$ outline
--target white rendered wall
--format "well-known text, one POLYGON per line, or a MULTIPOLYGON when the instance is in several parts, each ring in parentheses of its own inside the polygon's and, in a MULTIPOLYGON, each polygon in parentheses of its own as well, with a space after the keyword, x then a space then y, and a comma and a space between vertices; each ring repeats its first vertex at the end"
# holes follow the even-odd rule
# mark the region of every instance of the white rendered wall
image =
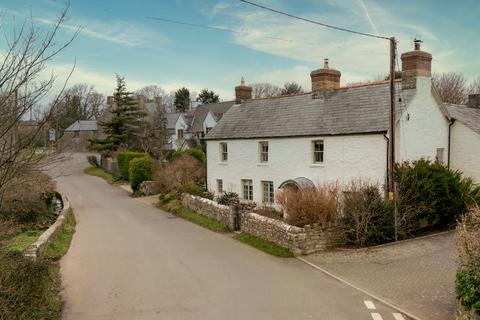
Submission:
POLYGON ((451 140, 451 167, 462 171, 464 175, 473 178, 478 183, 480 183, 480 135, 470 129, 457 121, 452 125, 451 140))
POLYGON ((174 136, 173 134, 171 138, 172 140, 172 145, 173 149, 177 150, 178 149, 182 146, 184 140, 189 138, 189 134, 187 134, 187 131, 188 127, 183 116, 179 116, 179 117, 176 122, 175 127, 175 131, 174 136), (178 136, 178 130, 181 130, 179 129, 183 129, 184 133, 184 139, 180 140, 178 136))
POLYGON ((203 125, 203 130, 204 134, 206 134, 206 130, 207 128, 211 128, 215 127, 216 123, 217 123, 210 111, 209 111, 206 117, 205 118, 203 125))
POLYGON ((215 192, 217 187, 216 180, 222 178, 224 191, 232 191, 238 193, 242 198, 241 179, 253 179, 253 202, 262 203, 262 194, 261 181, 273 181, 276 192, 281 182, 299 177, 307 177, 315 183, 330 182, 349 183, 352 179, 361 178, 370 182, 383 184, 385 180, 387 143, 382 134, 360 135, 296 138, 286 138, 241 140, 207 141, 207 181, 209 190, 215 192), (313 164, 312 140, 324 140, 324 161, 323 165, 313 164), (269 162, 265 164, 259 162, 259 148, 258 143, 262 141, 269 141, 269 162), (226 142, 228 146, 228 161, 224 163, 220 161, 220 150, 219 143, 226 142))
POLYGON ((431 78, 419 77, 417 80, 417 91, 415 96, 407 107, 407 110, 403 110, 396 133, 396 162, 400 162, 408 160, 415 160, 423 157, 435 161, 437 148, 444 148, 444 162, 446 163, 447 159, 448 145, 448 122, 434 98, 431 89, 431 78))

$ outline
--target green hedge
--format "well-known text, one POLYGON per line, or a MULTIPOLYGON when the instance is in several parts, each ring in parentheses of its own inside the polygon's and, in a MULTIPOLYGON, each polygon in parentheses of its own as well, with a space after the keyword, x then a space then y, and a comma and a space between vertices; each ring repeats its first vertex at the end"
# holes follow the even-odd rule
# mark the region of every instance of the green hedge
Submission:
POLYGON ((470 310, 474 311, 480 315, 480 268, 474 268, 463 270, 458 272, 456 278, 456 288, 458 297, 460 298, 463 305, 470 310))
POLYGON ((129 180, 129 165, 131 160, 136 158, 149 156, 145 153, 135 152, 119 152, 117 156, 117 162, 120 174, 120 177, 124 180, 129 180))
POLYGON ((168 161, 172 161, 176 159, 185 154, 191 155, 193 157, 202 162, 204 162, 206 157, 205 153, 200 149, 196 148, 190 148, 183 151, 177 150, 168 152, 164 158, 168 161))
POLYGON ((129 168, 129 181, 133 191, 137 192, 141 182, 145 181, 152 180, 152 171, 153 163, 152 159, 148 156, 141 157, 135 158, 130 161, 129 168))

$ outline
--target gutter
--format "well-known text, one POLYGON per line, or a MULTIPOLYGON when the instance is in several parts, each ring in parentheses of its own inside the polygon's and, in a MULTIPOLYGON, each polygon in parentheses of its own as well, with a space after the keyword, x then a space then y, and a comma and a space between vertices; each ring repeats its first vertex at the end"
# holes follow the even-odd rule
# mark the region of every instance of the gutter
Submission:
POLYGON ((448 134, 448 144, 447 161, 447 166, 450 170, 451 162, 451 128, 453 124, 454 124, 456 119, 452 118, 451 119, 449 123, 448 134))

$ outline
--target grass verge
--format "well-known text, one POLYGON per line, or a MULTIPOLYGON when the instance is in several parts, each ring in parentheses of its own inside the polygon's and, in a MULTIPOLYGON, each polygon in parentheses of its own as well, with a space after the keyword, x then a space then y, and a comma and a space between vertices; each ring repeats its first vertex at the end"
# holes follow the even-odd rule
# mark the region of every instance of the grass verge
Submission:
POLYGON ((206 216, 200 214, 182 205, 180 201, 176 200, 173 200, 169 202, 160 206, 163 209, 177 216, 201 226, 213 231, 220 233, 228 232, 228 229, 225 225, 218 221, 210 218, 206 216))
POLYGON ((36 230, 29 230, 19 234, 8 241, 7 246, 7 250, 10 251, 17 251, 22 252, 35 242, 42 233, 44 231, 36 230))
POLYGON ((76 222, 72 210, 70 209, 67 215, 65 224, 63 228, 57 235, 53 241, 49 244, 43 253, 43 256, 54 260, 58 260, 65 255, 69 248, 75 229, 76 222))
POLYGON ((84 169, 84 173, 89 175, 96 176, 102 178, 109 183, 113 183, 115 180, 115 179, 112 174, 111 174, 102 168, 95 167, 91 166, 93 167, 88 167, 84 169))
POLYGON ((293 253, 289 249, 279 246, 272 242, 260 238, 247 233, 243 232, 235 236, 235 240, 236 239, 241 242, 249 245, 271 255, 278 257, 294 257, 293 253))

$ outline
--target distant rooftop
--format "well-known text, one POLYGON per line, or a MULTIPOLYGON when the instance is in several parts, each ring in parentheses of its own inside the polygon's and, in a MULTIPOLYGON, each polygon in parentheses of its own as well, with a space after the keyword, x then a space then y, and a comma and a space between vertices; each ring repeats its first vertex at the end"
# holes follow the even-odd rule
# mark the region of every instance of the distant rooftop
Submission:
POLYGON ((65 130, 66 132, 73 131, 94 131, 98 130, 97 121, 95 120, 78 120, 75 122, 66 129, 65 130))

